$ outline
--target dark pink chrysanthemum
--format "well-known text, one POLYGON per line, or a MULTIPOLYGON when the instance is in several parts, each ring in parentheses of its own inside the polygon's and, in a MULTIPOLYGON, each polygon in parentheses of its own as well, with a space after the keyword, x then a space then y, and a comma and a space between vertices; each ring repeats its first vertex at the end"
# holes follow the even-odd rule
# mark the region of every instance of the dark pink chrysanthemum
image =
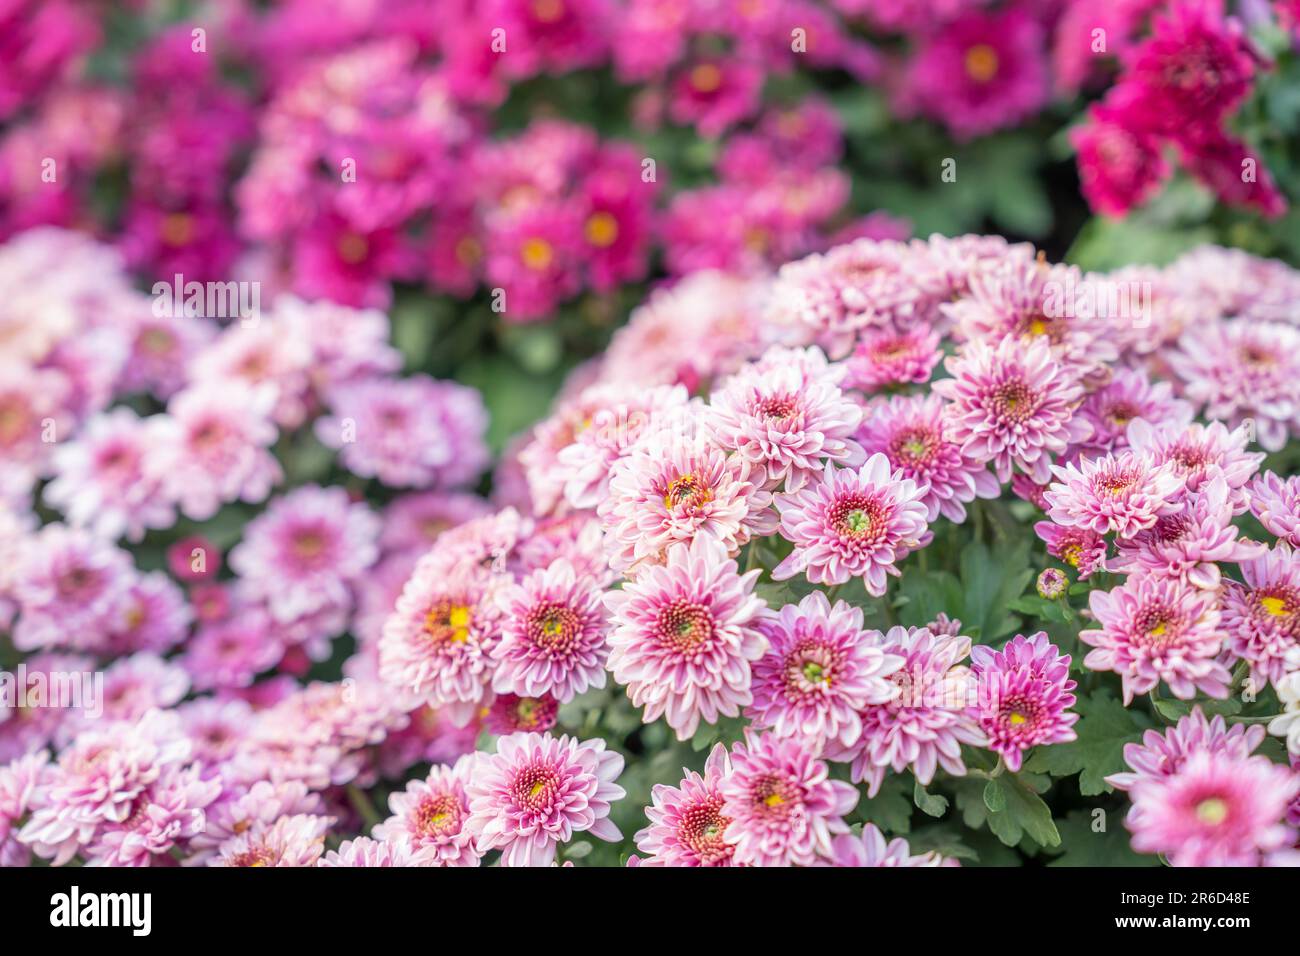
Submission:
POLYGON ((663 715, 682 741, 691 738, 701 720, 715 724, 720 716, 737 717, 740 707, 751 704, 751 664, 763 655, 766 642, 758 626, 768 612, 763 601, 752 593, 759 569, 742 575, 717 542, 699 538, 689 546, 679 545, 670 550, 665 565, 647 567, 637 578, 604 597, 614 617, 608 666, 617 682, 626 685, 633 705, 645 707, 644 721, 651 722, 663 715))
POLYGON ((501 614, 501 638, 490 654, 497 665, 492 681, 494 691, 515 693, 533 697, 550 695, 563 704, 589 688, 605 686, 607 614, 601 599, 603 590, 590 581, 579 578, 569 561, 561 559, 545 569, 536 570, 519 584, 501 589, 497 599, 501 614))
POLYGON ((794 551, 772 571, 773 580, 784 580, 803 572, 812 583, 841 584, 856 576, 862 577, 868 592, 877 597, 885 593, 888 575, 899 576, 896 562, 928 542, 926 495, 929 489, 894 470, 885 454, 877 453, 858 469, 838 469, 828 463, 821 480, 794 494, 776 496, 782 536, 795 543, 794 551))
POLYGON ((465 789, 474 757, 468 754, 452 766, 435 766, 426 778, 409 782, 403 791, 391 793, 388 802, 391 816, 373 830, 374 838, 404 844, 410 848, 412 866, 477 866, 482 855, 471 832, 466 825, 469 817, 469 803, 465 789))
POLYGON ((891 329, 866 331, 862 334, 845 364, 847 371, 845 382, 847 386, 870 392, 891 386, 928 381, 934 368, 943 357, 939 332, 927 325, 922 324, 899 332, 891 329))
POLYGON ((1201 751, 1224 754, 1235 759, 1243 759, 1256 750, 1267 734, 1262 725, 1227 724, 1222 714, 1208 720, 1199 705, 1162 733, 1154 729, 1145 731, 1141 741, 1126 744, 1123 751, 1124 759, 1130 770, 1106 776, 1106 782, 1118 789, 1126 791, 1141 779, 1165 777, 1177 772, 1191 755, 1201 751))
POLYGON ((559 704, 555 698, 545 695, 538 697, 527 697, 508 693, 496 695, 484 719, 484 728, 491 734, 502 736, 521 731, 542 732, 549 730, 557 723, 559 704))
POLYGON ((724 867, 733 865, 735 844, 725 841, 724 835, 730 820, 723 812, 724 797, 720 788, 722 782, 731 772, 731 762, 725 744, 715 744, 706 761, 703 775, 689 770, 677 787, 657 783, 651 790, 651 805, 645 807, 649 825, 636 833, 634 838, 638 848, 648 856, 638 864, 644 866, 724 867))
POLYGON ((788 605, 759 627, 770 642, 768 652, 754 664, 753 703, 745 712, 756 728, 772 728, 778 735, 816 741, 834 739, 841 747, 851 747, 861 733, 860 711, 868 705, 886 702, 901 693, 888 676, 904 664, 902 658, 882 652, 865 638, 862 610, 841 601, 832 606, 822 592, 814 591, 796 605, 788 605))
POLYGON ((820 857, 830 856, 833 837, 849 831, 843 817, 857 805, 859 793, 848 783, 830 779, 827 766, 804 741, 772 733, 756 734, 746 729, 745 740, 732 748, 732 772, 721 780, 722 811, 729 819, 723 838, 735 845, 734 862, 740 865, 769 866, 811 865, 820 857))
POLYGON ((1081 441, 1089 435, 1089 425, 1073 413, 1083 394, 1081 386, 1053 359, 1049 344, 1038 337, 1027 345, 1010 336, 992 347, 979 340, 967 343, 961 356, 948 358, 944 364, 953 377, 935 382, 932 389, 949 400, 948 413, 954 441, 960 442, 963 454, 978 462, 994 462, 999 481, 1009 481, 1015 466, 1041 485, 1050 479, 1051 455, 1063 453, 1069 444, 1081 441))
POLYGON ((971 649, 972 671, 979 685, 979 701, 972 711, 989 740, 988 748, 1001 755, 1010 771, 1019 772, 1025 750, 1037 745, 1059 743, 1077 739, 1073 727, 1079 715, 1068 710, 1076 701, 1071 691, 1078 685, 1068 677, 1070 656, 1061 654, 1041 630, 1030 637, 1016 635, 998 652, 983 644, 971 649))
POLYGON ((1229 582, 1223 593, 1221 628, 1227 635, 1227 644, 1233 654, 1249 663, 1256 693, 1269 683, 1276 684, 1285 675, 1287 653, 1300 645, 1300 561, 1287 543, 1281 543, 1254 559, 1240 562, 1244 584, 1229 582))
POLYGON ((960 862, 955 858, 942 856, 936 851, 913 855, 906 839, 898 838, 889 841, 873 823, 865 823, 860 836, 844 835, 836 837, 832 845, 831 865, 838 867, 960 867, 960 862))
POLYGON ((1180 508, 1178 500, 1184 490, 1184 479, 1168 461, 1158 466, 1141 453, 1123 452, 1118 455, 1094 459, 1084 458, 1078 462, 1052 468, 1056 478, 1044 495, 1049 505, 1048 516, 1060 525, 1079 526, 1103 534, 1114 532, 1119 538, 1131 538, 1139 532, 1151 528, 1161 516, 1172 514, 1180 508))
POLYGON ((965 504, 977 498, 996 498, 1001 490, 997 480, 984 464, 964 456, 958 443, 953 440, 943 412, 944 403, 938 395, 895 397, 872 404, 857 436, 867 454, 884 453, 893 467, 905 477, 928 489, 923 498, 927 508, 927 521, 933 522, 941 515, 958 524, 966 519, 965 504))
POLYGON ((1300 785, 1300 780, 1289 769, 1261 756, 1242 757, 1204 750, 1191 754, 1179 770, 1167 776, 1138 778, 1128 792, 1133 805, 1125 821, 1133 835, 1132 847, 1139 852, 1162 853, 1173 866, 1237 866, 1258 865, 1263 855, 1293 844, 1296 833, 1282 822, 1289 804, 1300 785))
POLYGON ((1082 581, 1104 565, 1107 549, 1106 540, 1091 529, 1075 526, 1064 527, 1046 521, 1034 524, 1035 533, 1046 543, 1049 553, 1077 570, 1082 581))
POLYGON ((608 818, 611 803, 623 797, 626 791, 615 783, 624 766, 623 756, 606 750, 604 740, 578 741, 566 735, 557 738, 549 734, 519 733, 499 739, 496 754, 478 756, 466 786, 470 811, 465 827, 476 836, 480 851, 502 849, 502 866, 548 866, 555 861, 557 845, 569 841, 577 832, 588 832, 602 840, 620 840, 621 832, 608 818))
POLYGON ((1122 677, 1124 703, 1130 703, 1135 695, 1148 693, 1164 680, 1178 699, 1191 699, 1198 691, 1220 699, 1229 695, 1230 675, 1220 657, 1225 638, 1220 629, 1220 614, 1215 593, 1193 588, 1174 579, 1136 576, 1112 591, 1092 591, 1088 605, 1100 628, 1081 631, 1080 640, 1094 648, 1083 661, 1089 669, 1116 672, 1122 677))

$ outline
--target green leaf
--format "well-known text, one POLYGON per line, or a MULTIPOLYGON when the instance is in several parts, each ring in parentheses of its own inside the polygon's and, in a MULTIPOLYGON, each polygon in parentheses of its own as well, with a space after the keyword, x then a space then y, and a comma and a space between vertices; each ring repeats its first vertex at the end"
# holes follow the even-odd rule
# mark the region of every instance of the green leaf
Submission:
POLYGON ((1223 700, 1201 699, 1187 701, 1174 699, 1156 699, 1153 703, 1158 713, 1167 720, 1174 722, 1189 714, 1195 707, 1199 707, 1209 718, 1217 715, 1232 716, 1240 713, 1243 707, 1242 702, 1233 696, 1223 700))
POLYGON ((1104 687, 1099 689, 1090 697, 1080 697, 1076 708, 1082 715, 1075 727, 1077 737, 1075 741, 1037 748, 1025 766, 1026 770, 1060 776, 1080 774, 1079 783, 1081 793, 1087 797, 1114 790, 1104 779, 1108 775, 1124 770, 1123 749, 1126 744, 1140 739, 1144 731, 1152 726, 1151 720, 1141 712, 1127 708, 1104 687))
POLYGON ((1006 810, 1006 795, 998 779, 989 780, 983 791, 983 801, 988 810, 992 813, 998 813, 1006 810))
POLYGON ((927 815, 938 818, 943 816, 947 810, 949 805, 948 799, 941 795, 932 795, 927 790, 918 780, 914 785, 913 796, 913 803, 927 815))
POLYGON ((1061 837, 1052 818, 1051 810, 1039 795, 1050 787, 1050 781, 1046 776, 1026 773, 1016 774, 1005 773, 990 781, 985 789, 984 801, 987 808, 998 804, 1002 809, 990 810, 987 819, 988 827, 1006 846, 1018 846, 1026 836, 1045 848, 1060 845, 1061 837), (998 793, 991 796, 989 792, 995 788, 998 793))
POLYGON ((956 617, 960 616, 963 603, 962 585, 955 576, 946 571, 932 571, 923 573, 918 569, 912 568, 903 576, 899 590, 901 600, 900 617, 902 623, 908 626, 920 627, 934 620, 940 612, 956 617))
POLYGON ((961 616, 964 632, 984 643, 992 643, 1016 629, 1019 620, 1009 613, 1011 603, 1022 594, 1034 573, 1028 565, 1028 540, 1023 540, 1008 548, 1000 550, 996 558, 982 542, 975 540, 962 549, 960 560, 961 579, 964 601, 961 616))
POLYGON ((906 794, 907 776, 900 774, 891 774, 884 779, 880 788, 875 797, 861 799, 856 809, 857 816, 864 821, 873 823, 884 832, 891 834, 907 834, 910 829, 913 804, 906 794))
POLYGON ((963 841, 964 835, 958 828, 946 825, 928 825, 910 833, 907 839, 911 852, 916 855, 934 851, 945 857, 978 861, 980 857, 978 852, 963 841))
POLYGON ((1105 821, 1105 829, 1099 833, 1094 827, 1094 811, 1080 809, 1069 812, 1058 824, 1061 836, 1060 855, 1049 862, 1049 866, 1080 867, 1116 866, 1121 867, 1151 867, 1161 865, 1156 855, 1143 855, 1133 852, 1129 844, 1129 836, 1119 819, 1120 811, 1110 811, 1100 819, 1105 821))

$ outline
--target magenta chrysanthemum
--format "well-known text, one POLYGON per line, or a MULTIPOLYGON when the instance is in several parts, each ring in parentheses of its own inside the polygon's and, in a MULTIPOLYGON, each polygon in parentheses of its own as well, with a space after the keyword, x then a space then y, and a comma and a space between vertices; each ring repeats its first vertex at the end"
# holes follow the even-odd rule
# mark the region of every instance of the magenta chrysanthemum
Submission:
POLYGON ((857 804, 859 795, 852 785, 829 778, 827 765, 802 741, 772 733, 756 734, 746 730, 745 740, 732 748, 732 772, 723 778, 719 788, 724 799, 722 811, 729 819, 723 839, 735 845, 734 862, 739 865, 768 866, 809 865, 832 852, 832 838, 849 830, 843 818, 857 804))
POLYGON ((588 832, 602 840, 620 840, 620 831, 608 818, 611 803, 624 797, 625 791, 615 783, 625 764, 621 755, 606 750, 603 740, 578 741, 566 735, 557 738, 549 734, 519 733, 499 739, 496 754, 478 756, 466 787, 470 811, 465 827, 476 836, 481 852, 501 848, 503 866, 547 866, 555 862, 557 845, 568 842, 577 832, 588 832))
POLYGON ((634 838, 639 850, 647 855, 638 865, 646 866, 724 867, 734 865, 735 844, 723 839, 730 820, 723 812, 724 797, 720 789, 722 781, 731 773, 731 761, 725 745, 716 744, 706 760, 703 775, 689 770, 677 787, 657 783, 651 790, 651 805, 645 807, 649 825, 636 833, 634 838))
POLYGON ((1224 641, 1216 595, 1168 578, 1132 577, 1124 585, 1110 592, 1093 591, 1088 603, 1100 628, 1081 631, 1079 640, 1095 648, 1085 657, 1084 665, 1094 670, 1113 671, 1121 675, 1125 704, 1136 695, 1150 692, 1164 679, 1176 697, 1187 700, 1199 692, 1222 699, 1228 695, 1230 676, 1220 657, 1224 641))
POLYGON ((1078 721, 1078 714, 1068 711, 1075 703, 1074 689, 1077 683, 1069 678, 1070 656, 1061 654, 1042 631, 1028 637, 1016 635, 998 652, 985 645, 974 646, 971 655, 971 669, 979 688, 979 701, 972 712, 988 739, 988 748, 1001 756, 1012 773, 1020 770, 1024 751, 1033 746, 1066 742, 1077 738, 1072 726, 1078 721))
POLYGON ((768 652, 754 664, 753 703, 745 712, 756 728, 772 728, 778 735, 816 741, 835 740, 841 747, 852 747, 861 733, 860 711, 868 705, 888 702, 901 692, 888 676, 904 664, 902 658, 885 653, 871 644, 863 626, 863 612, 841 601, 832 606, 821 591, 807 595, 798 605, 787 605, 774 617, 759 625, 769 642, 768 652))
POLYGON ((741 574, 718 543, 699 538, 689 546, 679 545, 669 551, 666 565, 647 567, 637 578, 604 598, 614 617, 608 666, 617 682, 626 685, 632 704, 645 708, 644 721, 651 722, 663 715, 681 740, 690 739, 701 720, 715 724, 720 716, 738 717, 740 708, 751 703, 751 666, 765 651, 766 642, 758 626, 768 612, 763 600, 751 593, 760 571, 741 574))
POLYGON ((1063 527, 1053 522, 1035 522, 1034 531, 1046 544, 1049 553, 1077 570, 1082 581, 1104 566, 1107 550, 1106 541, 1101 535, 1084 527, 1074 526, 1063 527))
POLYGON ((545 569, 535 571, 519 584, 500 590, 497 600, 501 615, 501 638, 491 652, 497 667, 492 680, 493 690, 534 697, 550 695, 563 704, 589 688, 605 686, 607 614, 601 599, 602 589, 578 577, 569 561, 560 559, 545 569))
POLYGON ((792 495, 777 495, 776 503, 781 515, 780 533, 795 544, 793 552, 772 571, 773 580, 784 580, 803 572, 812 583, 841 584, 856 576, 862 577, 869 593, 878 597, 885 593, 888 575, 900 575, 894 563, 928 542, 925 497, 929 489, 895 471, 884 454, 876 453, 858 470, 838 469, 828 463, 821 480, 792 495))
POLYGON ((952 438, 961 444, 962 453, 976 462, 993 462, 1000 482, 1009 481, 1015 466, 1040 484, 1049 481, 1052 456, 1062 454, 1069 444, 1088 438, 1090 426, 1073 412, 1084 394, 1081 387, 1053 357, 1049 345, 1038 337, 1027 345, 1009 336, 993 347, 978 339, 967 343, 962 354, 944 361, 952 377, 935 382, 931 389, 950 401, 947 413, 953 428, 952 438))

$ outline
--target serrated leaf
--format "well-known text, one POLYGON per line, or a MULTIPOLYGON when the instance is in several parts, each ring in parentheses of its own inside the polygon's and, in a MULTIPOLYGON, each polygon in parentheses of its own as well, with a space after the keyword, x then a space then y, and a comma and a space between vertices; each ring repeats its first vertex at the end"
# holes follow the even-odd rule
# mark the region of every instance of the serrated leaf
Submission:
POLYGON ((909 832, 913 806, 906 793, 906 775, 895 774, 886 777, 875 797, 861 799, 856 809, 856 814, 864 821, 873 823, 884 832, 890 834, 905 834, 909 832))
POLYGON ((985 790, 985 805, 1001 803, 1002 809, 989 811, 987 821, 989 828, 1007 846, 1018 846, 1026 835, 1042 847, 1053 847, 1060 844, 1061 839, 1052 817, 1051 810, 1038 794, 1049 789, 1049 781, 1045 776, 1025 773, 1017 774, 1006 773, 990 781, 985 790), (989 800, 989 788, 996 786, 1002 795, 989 800))
POLYGON ((1045 772, 1055 776, 1068 776, 1078 773, 1081 794, 1088 796, 1109 792, 1114 789, 1103 779, 1109 775, 1124 770, 1123 749, 1126 744, 1140 739, 1144 731, 1153 725, 1143 712, 1127 708, 1105 688, 1101 688, 1090 697, 1081 697, 1075 707, 1082 715, 1075 727, 1077 737, 1075 741, 1037 748, 1024 769, 1034 772, 1045 772))

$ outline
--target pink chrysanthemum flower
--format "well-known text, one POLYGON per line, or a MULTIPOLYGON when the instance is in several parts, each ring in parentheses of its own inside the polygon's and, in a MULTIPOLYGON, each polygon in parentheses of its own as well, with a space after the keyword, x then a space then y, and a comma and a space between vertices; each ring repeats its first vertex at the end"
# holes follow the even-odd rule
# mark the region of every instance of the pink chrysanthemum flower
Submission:
POLYGON ((352 606, 351 586, 378 557, 377 539, 381 523, 364 502, 351 502, 345 490, 337 487, 302 486, 271 503, 267 510, 247 525, 242 541, 230 553, 230 567, 241 576, 241 588, 249 599, 265 602, 275 620, 288 622, 326 608, 352 606))
POLYGON ((547 568, 536 570, 519 584, 503 588, 496 597, 502 614, 501 638, 490 653, 497 667, 491 682, 494 690, 535 697, 549 694, 562 704, 590 688, 605 687, 607 615, 601 599, 603 590, 588 580, 580 579, 569 562, 562 558, 547 568))
POLYGON ((1066 742, 1077 739, 1073 727, 1080 715, 1068 711, 1076 701, 1071 691, 1078 685, 1069 676, 1070 656, 1061 654, 1041 630, 1030 637, 1015 635, 999 652, 984 644, 974 647, 971 654, 971 670, 979 686, 979 700, 972 712, 989 741, 988 748, 1002 757, 1011 773, 1020 771, 1024 751, 1034 746, 1066 742))
POLYGON ((1219 564, 1247 562, 1261 557, 1267 550, 1265 545, 1240 539, 1237 528, 1232 524, 1233 512, 1226 483, 1221 475, 1216 475, 1197 495, 1186 498, 1178 511, 1160 517, 1150 529, 1140 532, 1131 539, 1117 541, 1118 555, 1108 569, 1125 573, 1141 573, 1177 579, 1198 588, 1217 591, 1222 580, 1219 564))
POLYGON ((274 666, 284 654, 285 645, 277 635, 274 623, 266 609, 257 605, 245 606, 241 605, 233 615, 200 627, 195 635, 187 642, 181 662, 192 677, 196 690, 249 687, 258 675, 274 666))
POLYGON ((1188 403, 1173 397, 1170 384, 1166 382, 1153 382, 1141 370, 1117 368, 1110 383, 1088 395, 1078 409, 1078 414, 1091 425, 1092 433, 1087 440, 1088 447, 1099 449, 1104 453, 1118 452, 1128 446, 1127 429, 1132 420, 1142 419, 1150 423, 1182 422, 1189 423, 1192 417, 1192 408, 1188 403))
POLYGON ((127 408, 116 408, 88 421, 73 441, 64 444, 54 452, 53 466, 57 476, 44 490, 45 501, 63 512, 72 526, 87 527, 102 537, 113 539, 125 536, 132 541, 139 541, 148 529, 166 528, 175 521, 174 506, 160 491, 157 480, 144 476, 144 463, 150 446, 156 439, 155 420, 141 419, 127 408))
POLYGON ((1204 417, 1224 422, 1233 429, 1251 418, 1261 446, 1272 453, 1281 449, 1289 436, 1300 426, 1300 330, 1288 323, 1240 319, 1229 322, 1206 323, 1188 331, 1179 342, 1179 350, 1168 353, 1168 363, 1183 382, 1183 396, 1204 409, 1204 417))
POLYGON ((84 531, 51 524, 30 539, 23 551, 23 560, 9 589, 20 610, 12 635, 14 646, 22 652, 48 646, 63 646, 85 650, 102 650, 129 609, 130 587, 138 579, 128 553, 84 531))
POLYGON ((210 866, 229 867, 311 867, 316 865, 324 849, 324 841, 333 818, 306 814, 279 817, 273 824, 255 820, 250 828, 237 834, 221 846, 218 854, 208 862, 210 866))
POLYGON ((733 865, 735 844, 725 840, 724 835, 731 818, 723 814, 724 797, 720 789, 722 781, 731 773, 730 757, 724 744, 714 746, 705 763, 703 775, 689 770, 678 786, 658 784, 651 789, 651 805, 645 807, 649 825, 636 833, 634 838, 638 848, 647 855, 637 865, 673 867, 725 867, 733 865))
POLYGON ((50 775, 48 753, 43 750, 14 759, 7 764, 0 765, 0 868, 28 866, 31 859, 31 851, 17 839, 18 829, 31 810, 35 808, 39 788, 46 784, 50 775))
POLYGON ((1170 461, 1185 480, 1186 491, 1196 493, 1218 473, 1222 474, 1229 490, 1234 513, 1239 514, 1247 509, 1245 486, 1255 474, 1265 455, 1261 452, 1247 451, 1253 437, 1247 427, 1243 426, 1231 431, 1221 422, 1183 424, 1177 421, 1154 424, 1138 418, 1129 424, 1128 441, 1134 452, 1146 454, 1156 466, 1170 461))
POLYGON ((1114 533, 1120 538, 1131 538, 1139 532, 1153 527, 1159 517, 1178 512, 1185 479, 1178 474, 1171 463, 1156 465, 1146 455, 1124 451, 1120 455, 1094 459, 1082 458, 1078 465, 1053 466, 1052 471, 1059 480, 1052 483, 1044 496, 1049 505, 1048 516, 1060 525, 1081 526, 1101 534, 1114 533))
POLYGON ((1227 644, 1233 654, 1249 663, 1252 682, 1257 693, 1270 683, 1277 685, 1287 671, 1286 658, 1288 652, 1300 645, 1300 560, 1287 543, 1280 542, 1277 546, 1254 559, 1239 563, 1245 584, 1229 582, 1222 595, 1221 629, 1227 634, 1227 644))
POLYGON ((206 809, 205 829, 190 842, 190 850, 197 851, 186 860, 188 864, 205 863, 212 859, 218 849, 238 835, 247 832, 255 825, 268 827, 283 817, 297 815, 324 816, 324 801, 320 795, 312 792, 300 781, 273 784, 265 780, 260 780, 247 787, 233 786, 206 809))
POLYGON ((482 855, 467 824, 469 816, 469 804, 465 787, 475 755, 465 755, 453 766, 434 766, 426 779, 409 781, 404 791, 391 793, 388 802, 392 816, 374 828, 373 834, 377 839, 407 844, 410 848, 412 866, 478 866, 482 855))
POLYGON ((1088 423, 1073 413, 1084 392, 1078 383, 1053 359, 1049 344, 1036 337, 1028 346, 1011 336, 992 347, 981 341, 968 341, 960 357, 949 357, 944 363, 953 378, 936 381, 931 388, 952 403, 947 408, 953 439, 961 444, 963 454, 978 462, 994 462, 999 481, 1007 482, 1015 466, 1041 485, 1051 478, 1051 455, 1063 453, 1069 444, 1081 441, 1089 435, 1088 423))
POLYGON ((833 739, 842 747, 851 747, 862 733, 859 712, 868 705, 883 703, 899 695, 899 689, 888 677, 904 663, 902 658, 885 653, 869 643, 863 629, 863 612, 840 600, 832 607, 824 593, 815 590, 796 605, 788 605, 759 627, 770 643, 767 654, 754 664, 753 704, 745 710, 756 729, 772 728, 779 735, 817 741, 833 739))
POLYGON ((568 842, 575 833, 586 832, 608 842, 622 839, 619 829, 608 819, 611 803, 624 797, 626 791, 615 783, 625 764, 622 755, 606 750, 602 739, 579 741, 566 735, 557 738, 549 734, 519 733, 499 739, 495 755, 480 754, 466 785, 470 814, 465 827, 476 836, 480 851, 502 849, 502 866, 549 866, 555 861, 557 845, 568 842))
POLYGON ((965 504, 977 498, 997 498, 1001 490, 999 483, 984 463, 978 463, 964 456, 958 444, 952 440, 940 396, 931 394, 923 396, 894 396, 887 401, 879 400, 868 407, 868 414, 857 436, 868 455, 884 453, 892 467, 917 484, 928 488, 923 498, 927 508, 927 522, 933 522, 941 515, 958 524, 966 519, 965 504))
POLYGON ((478 391, 450 382, 436 381, 424 375, 401 379, 372 379, 343 384, 329 392, 330 415, 317 420, 314 431, 323 444, 339 451, 340 462, 351 472, 398 488, 453 487, 472 482, 488 464, 488 452, 483 440, 487 426, 487 415, 478 391))
POLYGON ((828 747, 829 759, 852 761, 852 779, 869 784, 869 797, 877 794, 888 768, 898 773, 910 767, 920 783, 929 784, 938 766, 958 777, 967 772, 960 751, 962 743, 981 747, 987 740, 967 711, 977 692, 968 667, 961 662, 970 654, 971 644, 969 637, 932 634, 928 629, 893 627, 887 633, 869 632, 875 645, 889 654, 904 657, 904 666, 890 676, 901 689, 900 695, 885 703, 870 705, 862 711, 863 731, 859 742, 844 752, 828 747))
POLYGON ((1034 524, 1035 534, 1047 544, 1047 552, 1078 571, 1080 580, 1085 580, 1094 572, 1104 567, 1107 550, 1106 540, 1094 531, 1078 526, 1063 527, 1054 523, 1043 521, 1034 524))
POLYGON ((114 653, 125 654, 141 651, 165 652, 183 641, 187 636, 193 613, 181 589, 163 572, 151 572, 138 576, 130 586, 123 607, 123 617, 110 633, 109 646, 114 653))
POLYGON ((554 727, 558 720, 559 702, 554 698, 546 695, 538 697, 526 697, 508 693, 496 695, 484 719, 484 728, 491 734, 502 736, 521 731, 544 732, 554 727))
POLYGON ((822 480, 797 493, 776 496, 782 536, 795 543, 794 551, 771 572, 774 580, 784 580, 803 572, 812 583, 841 584, 856 576, 862 577, 869 593, 878 597, 885 593, 888 575, 899 576, 895 562, 928 542, 926 495, 929 489, 894 470, 885 454, 875 453, 858 469, 837 469, 828 462, 822 480))
POLYGON ((337 850, 328 851, 317 863, 317 867, 346 867, 397 868, 414 866, 409 848, 406 844, 381 841, 363 836, 341 842, 337 850))
POLYGON ((474 715, 487 689, 491 646, 496 637, 497 610, 489 594, 493 584, 489 572, 465 573, 448 578, 427 560, 420 563, 406 585, 384 627, 379 644, 379 674, 387 685, 432 706, 441 707, 452 721, 463 724, 474 715))
POLYGON ((901 331, 890 329, 863 332, 845 364, 847 372, 844 382, 846 386, 872 392, 891 386, 927 382, 936 366, 943 357, 939 332, 927 325, 920 324, 915 327, 901 331))
POLYGON ((276 398, 273 388, 248 389, 227 381, 191 387, 173 397, 154 437, 146 463, 145 474, 160 481, 164 496, 177 502, 179 510, 187 517, 200 522, 213 516, 222 504, 236 500, 252 503, 264 500, 273 485, 282 479, 281 469, 269 450, 278 435, 270 416, 276 398))
MULTIPOLYGON (((842 377, 843 369, 822 365, 823 372, 810 380, 795 361, 750 366, 730 378, 721 389, 713 393, 704 427, 719 445, 738 454, 766 474, 765 488, 784 484, 785 490, 793 493, 818 476, 828 460, 847 467, 860 464, 865 456, 852 436, 862 417, 861 407, 842 394, 837 382, 842 377)), ((820 350, 814 350, 816 359, 822 357, 820 350)))
POLYGON ((1124 759, 1130 770, 1106 776, 1106 782, 1120 790, 1128 790, 1141 779, 1166 777, 1179 771, 1191 755, 1198 752, 1221 754, 1232 759, 1245 759, 1261 744, 1267 733, 1262 725, 1227 724, 1222 714, 1208 720, 1199 706, 1178 720, 1177 724, 1161 732, 1153 729, 1145 731, 1141 741, 1125 744, 1123 751, 1124 759))
POLYGON ((1295 547, 1300 549, 1300 476, 1292 476, 1284 480, 1273 472, 1267 471, 1256 479, 1248 488, 1249 508, 1269 533, 1295 547))
POLYGON ((764 469, 701 439, 680 439, 669 430, 646 437, 631 453, 616 463, 611 473, 607 495, 597 510, 606 534, 605 545, 611 567, 626 572, 647 563, 659 564, 671 545, 699 540, 715 541, 732 554, 753 536, 764 536, 775 530, 777 518, 770 508, 773 496, 763 489, 764 469))
POLYGON ((1178 699, 1191 699, 1198 691, 1220 699, 1228 697, 1230 675, 1220 657, 1224 642, 1216 594, 1185 585, 1174 579, 1136 576, 1114 591, 1092 591, 1088 605, 1100 628, 1081 631, 1080 640, 1094 648, 1083 661, 1092 670, 1117 672, 1122 678, 1124 703, 1129 704, 1135 695, 1148 693, 1164 680, 1178 699))
POLYGON ((1296 832, 1281 822, 1300 784, 1300 779, 1287 768, 1262 757, 1234 757, 1215 752, 1199 751, 1190 755, 1180 769, 1169 776, 1139 778, 1128 792, 1133 805, 1125 821, 1133 835, 1132 847, 1139 852, 1163 854, 1172 866, 1258 866, 1262 855, 1292 844, 1296 832))
POLYGON ((125 818, 104 824, 83 851, 89 865, 127 867, 151 866, 160 858, 166 866, 171 864, 170 850, 202 832, 205 824, 204 808, 218 798, 222 785, 217 779, 202 779, 200 767, 191 766, 183 769, 170 768, 156 781, 147 786, 133 801, 125 818))
POLYGON ((873 823, 866 823, 860 836, 840 835, 833 841, 830 865, 841 867, 960 867, 960 862, 955 858, 941 856, 936 850, 914 856, 906 839, 900 837, 889 841, 873 823))
POLYGON ((849 832, 843 817, 858 803, 858 791, 848 783, 830 779, 827 764, 803 741, 771 733, 755 734, 747 729, 744 741, 732 747, 732 771, 722 779, 719 788, 724 800, 721 812, 729 818, 723 839, 735 845, 734 862, 738 865, 767 866, 811 865, 820 857, 829 857, 834 836, 849 832))
POLYGON ((626 685, 633 705, 646 708, 643 719, 649 724, 663 715, 681 740, 691 739, 701 719, 715 724, 721 715, 735 718, 751 700, 751 665, 763 654, 766 642, 757 626, 768 613, 764 602, 751 592, 761 571, 755 570, 742 575, 717 542, 702 538, 670 550, 665 565, 646 567, 636 579, 604 596, 613 618, 608 666, 617 682, 626 685))

